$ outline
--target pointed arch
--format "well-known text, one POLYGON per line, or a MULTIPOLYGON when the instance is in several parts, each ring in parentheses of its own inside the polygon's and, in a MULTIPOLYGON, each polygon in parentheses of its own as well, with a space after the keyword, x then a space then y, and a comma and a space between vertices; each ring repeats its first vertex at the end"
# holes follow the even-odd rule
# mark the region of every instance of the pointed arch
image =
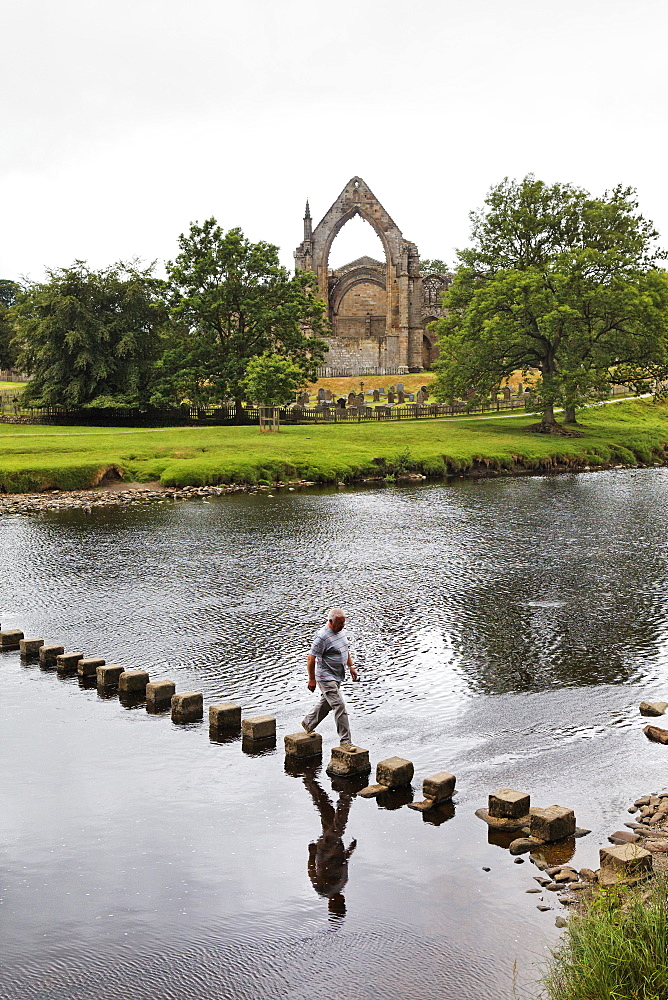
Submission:
POLYGON ((332 244, 342 227, 352 218, 358 215, 371 226, 381 240, 386 256, 386 312, 382 339, 384 343, 378 353, 387 365, 422 369, 422 287, 417 246, 404 239, 402 232, 362 178, 355 176, 348 183, 315 228, 311 231, 310 218, 305 221, 304 240, 295 253, 296 268, 313 270, 317 276, 321 296, 329 305, 331 319, 333 315, 332 288, 329 270, 329 257, 332 244))

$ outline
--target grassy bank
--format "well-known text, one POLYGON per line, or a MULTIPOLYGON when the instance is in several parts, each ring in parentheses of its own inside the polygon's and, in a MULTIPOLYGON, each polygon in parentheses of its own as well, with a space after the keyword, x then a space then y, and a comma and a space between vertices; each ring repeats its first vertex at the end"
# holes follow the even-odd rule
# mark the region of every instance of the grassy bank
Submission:
POLYGON ((663 875, 649 886, 644 885, 634 890, 614 889, 599 891, 589 904, 570 918, 565 938, 555 954, 544 982, 546 996, 553 1000, 664 1000, 668 997, 668 886, 663 875))
POLYGON ((563 438, 526 433, 525 428, 536 419, 530 416, 508 419, 433 420, 284 427, 278 435, 261 435, 256 427, 193 427, 158 429, 43 427, 32 425, 0 425, 0 489, 9 492, 27 492, 45 489, 77 489, 95 485, 109 466, 119 467, 125 477, 146 481, 157 479, 174 486, 304 479, 319 482, 352 481, 380 473, 374 457, 384 457, 382 475, 416 471, 432 477, 452 473, 480 473, 497 470, 576 468, 586 465, 650 463, 668 456, 668 405, 644 400, 593 408, 582 413, 581 438, 563 438))

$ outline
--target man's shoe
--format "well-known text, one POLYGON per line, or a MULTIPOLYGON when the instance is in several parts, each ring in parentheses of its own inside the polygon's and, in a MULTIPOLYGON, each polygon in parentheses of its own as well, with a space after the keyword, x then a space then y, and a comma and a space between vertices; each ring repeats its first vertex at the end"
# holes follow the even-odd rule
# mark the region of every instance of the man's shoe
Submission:
POLYGON ((315 731, 311 730, 310 731, 304 722, 302 722, 301 725, 303 729, 308 736, 313 736, 315 735, 315 731))
POLYGON ((352 751, 353 751, 357 749, 355 745, 350 742, 344 742, 346 743, 341 742, 340 747, 345 750, 352 751))

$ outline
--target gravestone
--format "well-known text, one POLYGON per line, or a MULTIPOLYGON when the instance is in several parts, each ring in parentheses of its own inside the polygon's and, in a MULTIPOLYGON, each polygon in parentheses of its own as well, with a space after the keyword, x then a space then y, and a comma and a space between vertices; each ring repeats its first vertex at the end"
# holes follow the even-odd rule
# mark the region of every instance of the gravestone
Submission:
POLYGON ((364 393, 360 392, 356 397, 357 405, 362 408, 365 404, 364 393))
POLYGON ((410 403, 414 403, 415 401, 415 394, 413 393, 408 393, 408 399, 410 403))
POLYGON ((397 392, 404 392, 404 383, 400 382, 399 384, 398 382, 396 388, 397 392))
POLYGON ((518 395, 522 395, 524 391, 524 387, 521 381, 518 385, 518 387, 517 391, 518 395))
POLYGON ((375 402, 379 402, 380 396, 380 392, 376 389, 374 390, 373 391, 373 401, 375 402))
POLYGON ((399 390, 397 394, 399 404, 404 404, 405 400, 405 394, 403 390, 399 390))
POLYGON ((355 406, 356 404, 356 395, 355 393, 351 391, 348 395, 347 400, 348 406, 355 406))
POLYGON ((419 405, 423 405, 427 397, 425 395, 422 390, 419 390, 417 394, 417 404, 419 405))
POLYGON ((391 389, 388 393, 388 403, 392 404, 395 403, 395 394, 391 389))
POLYGON ((503 388, 503 397, 505 401, 509 401, 511 397, 511 391, 510 387, 507 386, 503 388))
POLYGON ((328 403, 332 401, 332 394, 331 390, 327 389, 325 391, 325 399, 328 403))
POLYGON ((395 391, 395 387, 394 385, 390 385, 389 388, 389 393, 394 393, 395 391))
POLYGON ((317 397, 319 402, 323 402, 325 399, 325 391, 323 388, 319 388, 318 391, 317 397))

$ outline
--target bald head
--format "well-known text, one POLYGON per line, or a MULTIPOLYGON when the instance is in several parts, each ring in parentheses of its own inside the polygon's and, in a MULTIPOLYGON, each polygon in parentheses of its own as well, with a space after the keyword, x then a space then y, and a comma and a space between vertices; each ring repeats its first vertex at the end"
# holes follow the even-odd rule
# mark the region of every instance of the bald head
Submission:
POLYGON ((345 613, 339 608, 332 608, 329 613, 328 619, 328 623, 333 632, 337 633, 341 631, 345 624, 345 613))

